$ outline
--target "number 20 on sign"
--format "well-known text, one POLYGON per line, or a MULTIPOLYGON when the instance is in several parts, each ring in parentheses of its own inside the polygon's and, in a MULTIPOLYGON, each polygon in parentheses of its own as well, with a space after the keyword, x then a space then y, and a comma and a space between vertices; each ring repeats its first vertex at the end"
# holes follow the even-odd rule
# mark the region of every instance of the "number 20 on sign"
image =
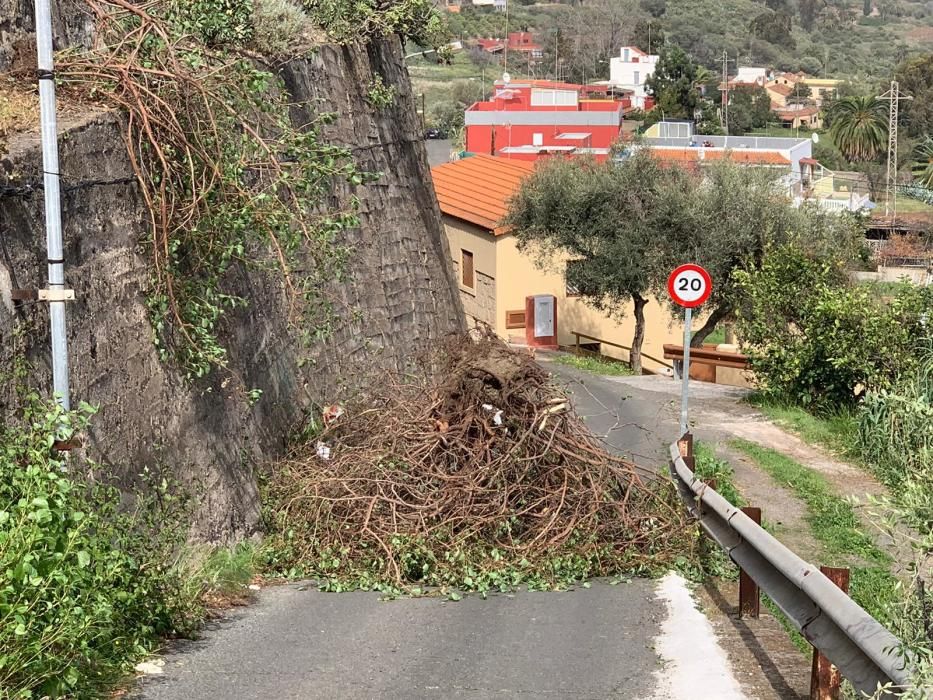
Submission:
POLYGON ((685 316, 682 379, 681 435, 688 433, 688 407, 690 351, 692 316, 692 310, 706 301, 710 296, 712 289, 712 280, 708 272, 700 266, 695 264, 686 264, 678 267, 670 275, 668 281, 668 290, 673 302, 685 308, 685 316))

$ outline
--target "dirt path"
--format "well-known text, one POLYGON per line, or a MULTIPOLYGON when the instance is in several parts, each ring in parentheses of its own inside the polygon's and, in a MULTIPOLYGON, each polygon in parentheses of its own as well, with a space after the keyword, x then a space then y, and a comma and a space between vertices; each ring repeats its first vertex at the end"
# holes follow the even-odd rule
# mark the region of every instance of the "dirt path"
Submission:
POLYGON ((764 520, 776 538, 802 558, 818 565, 822 556, 822 547, 813 535, 809 524, 806 519, 808 512, 807 506, 793 493, 776 482, 771 476, 760 469, 752 460, 726 445, 720 445, 715 447, 717 455, 729 462, 735 473, 735 486, 748 503, 762 508, 764 520))
MULTIPOLYGON (((904 577, 909 576, 908 566, 913 560, 913 552, 906 534, 893 538, 877 526, 879 506, 871 504, 870 499, 888 495, 887 488, 865 470, 835 458, 822 449, 807 443, 797 436, 776 425, 759 413, 750 409, 751 413, 745 419, 732 413, 721 415, 720 429, 732 436, 753 442, 776 451, 823 476, 829 484, 833 493, 849 500, 864 532, 870 536, 878 547, 893 559, 892 573, 904 577)), ((791 542, 798 536, 794 504, 786 497, 792 494, 771 482, 776 489, 770 496, 759 489, 754 498, 760 503, 777 503, 767 509, 789 514, 783 520, 790 521, 787 545, 793 549, 791 542)), ((770 482, 771 478, 762 473, 751 460, 731 450, 728 458, 738 473, 742 471, 751 488, 756 480, 747 472, 751 469, 770 482)), ((804 552, 808 549, 805 539, 801 539, 798 554, 807 558, 804 552)), ((803 521, 803 526, 809 532, 808 524, 803 521)), ((797 503, 806 510, 804 505, 794 498, 797 503)))

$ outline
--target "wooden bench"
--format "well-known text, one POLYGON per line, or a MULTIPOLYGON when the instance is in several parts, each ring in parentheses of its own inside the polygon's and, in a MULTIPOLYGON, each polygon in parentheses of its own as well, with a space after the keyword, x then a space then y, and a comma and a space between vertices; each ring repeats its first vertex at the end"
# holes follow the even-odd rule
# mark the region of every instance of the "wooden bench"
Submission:
MULTIPOLYGON (((691 372, 691 378, 715 382, 715 368, 720 367, 747 370, 751 367, 747 355, 739 353, 716 350, 714 345, 697 348, 691 347, 690 352, 691 365, 704 365, 712 368, 712 377, 709 378, 702 376, 702 372, 691 372)), ((684 354, 682 345, 665 344, 663 348, 664 352, 664 358, 674 361, 675 376, 681 377, 684 354)))

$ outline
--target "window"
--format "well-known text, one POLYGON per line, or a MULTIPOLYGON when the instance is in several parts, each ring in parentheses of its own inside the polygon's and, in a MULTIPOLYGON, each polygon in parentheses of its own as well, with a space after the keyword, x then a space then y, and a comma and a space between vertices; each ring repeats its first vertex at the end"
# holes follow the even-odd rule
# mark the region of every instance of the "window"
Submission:
POLYGON ((474 289, 475 285, 474 272, 474 257, 472 252, 465 250, 461 250, 462 258, 461 271, 462 285, 470 289, 474 289))
POLYGON ((541 89, 534 88, 531 92, 531 106, 577 106, 578 92, 569 90, 541 89))
POLYGON ((639 71, 635 71, 634 74, 634 83, 635 85, 639 85, 641 84, 640 79, 640 75, 639 71))
POLYGON ((543 146, 543 133, 533 133, 532 138, 532 145, 537 146, 543 146))
POLYGON ((623 61, 625 62, 629 62, 630 60, 630 50, 627 48, 623 50, 623 61))

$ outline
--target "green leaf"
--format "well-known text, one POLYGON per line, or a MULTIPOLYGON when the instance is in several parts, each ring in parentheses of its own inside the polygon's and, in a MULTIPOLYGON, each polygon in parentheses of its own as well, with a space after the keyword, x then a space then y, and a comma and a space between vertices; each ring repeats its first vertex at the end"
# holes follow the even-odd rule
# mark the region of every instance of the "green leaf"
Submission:
POLYGON ((584 582, 581 586, 585 589, 587 589, 591 588, 591 583, 589 582, 584 582))
POLYGON ((90 554, 84 550, 80 550, 77 554, 78 563, 81 568, 86 568, 90 564, 91 558, 90 554))
POLYGON ((455 602, 459 601, 462 599, 462 595, 460 595, 457 591, 453 591, 448 595, 448 599, 455 602))

